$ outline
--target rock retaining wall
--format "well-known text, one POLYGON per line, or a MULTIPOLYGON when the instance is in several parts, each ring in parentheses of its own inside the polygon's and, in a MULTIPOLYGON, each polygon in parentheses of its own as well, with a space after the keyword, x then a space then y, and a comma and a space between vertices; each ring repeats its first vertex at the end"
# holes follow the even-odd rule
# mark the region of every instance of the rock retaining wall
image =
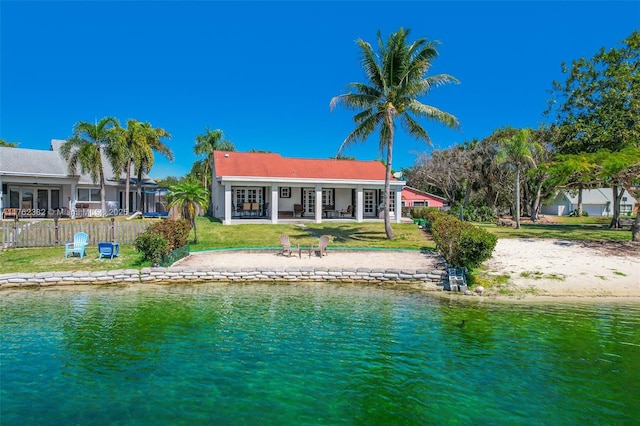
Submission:
POLYGON ((91 285, 145 283, 161 284, 166 283, 229 282, 249 282, 253 281, 274 282, 300 281, 313 282, 332 282, 399 283, 410 283, 423 284, 434 289, 444 284, 447 274, 445 268, 432 270, 422 269, 415 270, 393 269, 341 268, 320 267, 274 268, 264 269, 247 267, 237 268, 201 269, 173 267, 169 268, 158 267, 152 268, 100 271, 91 272, 81 271, 0 274, 0 289, 23 287, 87 284, 91 285))

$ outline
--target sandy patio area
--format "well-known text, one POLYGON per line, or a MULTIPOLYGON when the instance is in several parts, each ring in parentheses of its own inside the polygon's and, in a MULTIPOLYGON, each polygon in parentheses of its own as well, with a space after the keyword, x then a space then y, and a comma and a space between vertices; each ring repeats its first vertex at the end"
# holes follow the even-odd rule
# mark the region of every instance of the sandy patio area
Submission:
MULTIPOLYGON (((501 275, 510 277, 507 284, 510 290, 532 296, 640 297, 640 245, 629 243, 600 243, 543 239, 499 239, 491 260, 485 262, 489 275, 501 275)), ((309 256, 307 252, 302 251, 302 256, 286 257, 274 251, 268 252, 221 251, 192 254, 174 266, 201 268, 232 267, 271 267, 275 268, 319 266, 336 267, 398 269, 431 269, 443 261, 438 255, 407 251, 343 251, 333 250, 325 257, 309 256)))

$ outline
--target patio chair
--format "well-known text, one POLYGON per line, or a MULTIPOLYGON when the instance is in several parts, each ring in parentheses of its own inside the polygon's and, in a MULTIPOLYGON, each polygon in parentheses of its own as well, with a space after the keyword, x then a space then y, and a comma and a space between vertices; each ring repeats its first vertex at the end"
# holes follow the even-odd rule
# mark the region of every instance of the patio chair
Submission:
POLYGON ((280 237, 280 243, 282 246, 282 255, 290 256, 294 255, 293 251, 291 249, 291 245, 288 234, 281 234, 280 237))
POLYGON ((302 204, 294 204, 293 208, 294 212, 294 217, 298 216, 302 217, 304 213, 304 208, 302 204))
POLYGON ((344 210, 339 212, 341 217, 351 217, 353 212, 353 206, 351 205, 349 205, 346 210, 344 210))
POLYGON ((242 206, 242 216, 249 215, 250 215, 251 211, 251 203, 243 203, 242 206))
POLYGON ((85 249, 88 244, 89 238, 87 234, 83 232, 79 232, 74 235, 74 241, 70 243, 65 243, 65 257, 66 259, 70 253, 73 256, 77 253, 81 259, 85 254, 85 249))
POLYGON ((326 256, 327 254, 326 249, 329 243, 330 239, 330 237, 326 235, 324 235, 319 238, 319 241, 318 248, 313 248, 313 251, 317 252, 320 257, 326 256))
POLYGON ((251 203, 251 216, 259 216, 259 203, 251 203))
POLYGON ((112 259, 119 255, 119 244, 117 243, 106 242, 102 242, 98 244, 99 258, 105 257, 112 259))

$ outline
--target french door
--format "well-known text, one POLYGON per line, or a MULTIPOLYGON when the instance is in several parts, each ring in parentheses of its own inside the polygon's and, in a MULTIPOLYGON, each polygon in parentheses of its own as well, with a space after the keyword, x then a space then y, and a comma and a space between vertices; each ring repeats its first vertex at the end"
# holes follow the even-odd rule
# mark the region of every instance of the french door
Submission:
POLYGON ((376 212, 376 190, 363 190, 363 215, 366 217, 370 217, 375 216, 376 212))

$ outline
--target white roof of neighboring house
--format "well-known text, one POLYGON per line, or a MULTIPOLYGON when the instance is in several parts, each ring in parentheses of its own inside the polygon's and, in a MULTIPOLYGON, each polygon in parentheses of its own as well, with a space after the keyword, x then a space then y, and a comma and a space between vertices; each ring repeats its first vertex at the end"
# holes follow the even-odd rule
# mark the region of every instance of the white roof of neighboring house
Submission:
MULTIPOLYGON (((608 202, 613 202, 613 188, 599 188, 597 189, 588 189, 582 191, 582 204, 600 205, 604 205, 608 202)), ((564 191, 567 198, 573 204, 578 204, 578 191, 564 191)), ((627 197, 625 204, 632 204, 637 202, 629 193, 625 191, 623 197, 627 197)))

